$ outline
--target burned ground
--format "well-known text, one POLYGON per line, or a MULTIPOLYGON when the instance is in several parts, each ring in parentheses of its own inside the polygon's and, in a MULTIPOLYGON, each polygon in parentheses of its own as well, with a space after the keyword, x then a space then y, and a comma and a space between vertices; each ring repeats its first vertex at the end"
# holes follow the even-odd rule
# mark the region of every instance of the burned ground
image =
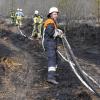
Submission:
MULTIPOLYGON (((60 84, 56 86, 48 83, 46 82, 47 70, 47 59, 45 54, 39 41, 38 40, 34 40, 32 41, 27 38, 24 37, 16 33, 18 32, 16 27, 12 27, 12 25, 9 29, 1 30, 2 34, 5 33, 0 39, 0 86, 0 100, 99 100, 99 98, 94 95, 86 88, 81 83, 74 74, 70 67, 67 63, 60 59, 59 60, 59 67, 57 71, 58 72, 60 76, 57 78, 60 83, 60 84)), ((93 67, 94 69, 94 65, 100 67, 100 61, 99 63, 100 55, 93 54, 85 52, 84 50, 79 48, 80 49, 73 48, 74 52, 77 56, 79 59, 80 63, 86 65, 86 64, 91 66, 85 68, 89 69, 88 70, 93 72, 92 69, 93 67)), ((24 31, 27 35, 29 35, 32 33, 29 31, 31 29, 31 25, 28 30, 24 31)), ((96 72, 92 73, 95 74, 95 73, 96 72)))

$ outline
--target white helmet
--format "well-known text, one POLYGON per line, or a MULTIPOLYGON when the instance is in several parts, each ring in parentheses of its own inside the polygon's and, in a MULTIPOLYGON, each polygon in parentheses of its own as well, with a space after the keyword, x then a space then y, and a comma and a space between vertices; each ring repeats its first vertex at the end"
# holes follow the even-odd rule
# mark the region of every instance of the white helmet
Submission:
POLYGON ((22 9, 19 10, 22 11, 22 9))
POLYGON ((58 12, 57 13, 59 12, 58 9, 58 8, 55 7, 51 7, 49 11, 49 15, 50 14, 54 12, 58 12))
POLYGON ((21 9, 17 8, 17 12, 18 11, 21 9))
POLYGON ((39 13, 38 9, 37 11, 36 9, 34 14, 38 15, 39 13))

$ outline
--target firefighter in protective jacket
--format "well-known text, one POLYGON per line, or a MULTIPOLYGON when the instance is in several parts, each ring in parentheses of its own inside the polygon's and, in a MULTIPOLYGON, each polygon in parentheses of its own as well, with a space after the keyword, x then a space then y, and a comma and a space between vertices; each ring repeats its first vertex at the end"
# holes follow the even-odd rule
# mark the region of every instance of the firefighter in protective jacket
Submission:
POLYGON ((44 26, 43 39, 42 44, 43 42, 43 46, 47 54, 48 62, 48 72, 47 81, 54 84, 58 84, 57 80, 56 82, 56 76, 55 78, 57 66, 57 37, 61 37, 63 34, 62 30, 58 29, 56 21, 58 17, 58 12, 59 14, 58 8, 55 7, 51 7, 49 11, 49 13, 47 17, 49 18, 44 22, 44 26))

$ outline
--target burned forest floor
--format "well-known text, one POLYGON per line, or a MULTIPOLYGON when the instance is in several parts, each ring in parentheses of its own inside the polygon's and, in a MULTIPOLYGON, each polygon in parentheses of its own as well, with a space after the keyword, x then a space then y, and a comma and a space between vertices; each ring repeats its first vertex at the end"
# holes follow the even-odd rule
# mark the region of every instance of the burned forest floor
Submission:
MULTIPOLYGON (((57 78, 60 84, 58 85, 54 85, 49 83, 48 84, 46 80, 47 74, 47 59, 45 53, 42 48, 41 44, 41 40, 30 40, 26 38, 19 34, 16 26, 8 26, 4 25, 4 27, 0 22, 1 28, 1 32, 0 34, 4 34, 0 36, 0 100, 99 100, 100 98, 99 98, 90 92, 77 78, 71 69, 68 63, 64 62, 63 60, 59 59, 59 62, 57 71, 59 75, 57 78)), ((86 51, 82 48, 77 48, 76 50, 73 45, 73 50, 80 63, 85 66, 86 69, 93 74, 97 73, 100 74, 100 54, 91 53, 86 51)), ((26 35, 28 35, 32 33, 30 31, 26 30, 26 35)), ((100 77, 98 77, 98 80, 100 80, 100 77)))

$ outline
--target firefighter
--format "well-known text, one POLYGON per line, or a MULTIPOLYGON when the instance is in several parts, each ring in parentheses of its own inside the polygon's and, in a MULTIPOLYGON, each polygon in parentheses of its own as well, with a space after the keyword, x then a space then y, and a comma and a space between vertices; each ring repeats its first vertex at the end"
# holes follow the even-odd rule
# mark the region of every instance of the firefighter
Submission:
POLYGON ((20 26, 21 27, 22 26, 22 22, 24 15, 22 11, 23 10, 18 8, 16 14, 16 25, 20 26))
POLYGON ((12 25, 13 23, 14 25, 16 21, 16 17, 15 12, 13 9, 11 12, 10 10, 10 15, 12 25))
POLYGON ((41 38, 41 31, 43 20, 43 18, 39 15, 39 11, 35 10, 33 21, 33 29, 31 37, 33 37, 37 36, 37 38, 41 38))
POLYGON ((57 21, 56 23, 58 16, 58 12, 59 14, 58 8, 54 7, 51 7, 49 11, 49 13, 47 17, 48 17, 46 21, 44 23, 44 28, 43 37, 43 41, 42 39, 43 46, 46 52, 48 60, 48 72, 47 81, 54 84, 58 84, 58 83, 55 76, 56 75, 57 63, 57 37, 60 37, 60 39, 63 34, 62 30, 58 29, 57 25, 57 21))

